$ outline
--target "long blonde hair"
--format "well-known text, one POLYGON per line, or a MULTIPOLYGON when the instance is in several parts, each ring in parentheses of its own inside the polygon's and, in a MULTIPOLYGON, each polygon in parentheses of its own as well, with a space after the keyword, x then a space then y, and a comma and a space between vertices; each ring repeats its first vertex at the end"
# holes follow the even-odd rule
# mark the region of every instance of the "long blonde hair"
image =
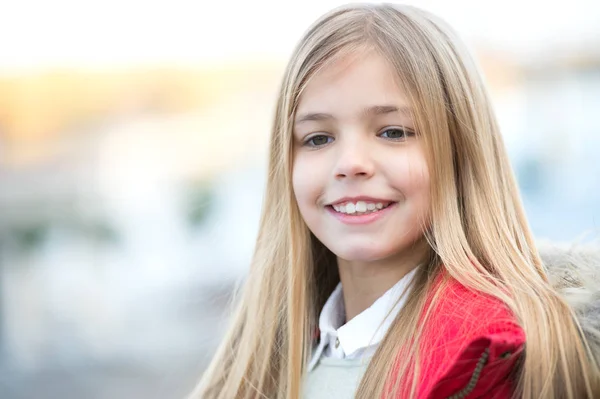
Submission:
MULTIPOLYGON (((484 84, 474 62, 452 30, 435 17, 421 10, 406 6, 353 4, 333 10, 322 17, 309 29, 295 50, 286 70, 278 99, 270 144, 269 175, 257 242, 249 273, 229 331, 191 398, 299 398, 303 374, 313 344, 318 314, 325 300, 339 281, 335 256, 311 234, 301 217, 292 191, 291 172, 293 166, 292 133, 295 111, 302 91, 315 73, 339 57, 368 48, 377 51, 388 60, 398 74, 398 82, 411 98, 416 130, 424 144, 431 178, 431 220, 426 236, 431 248, 428 265, 420 270, 410 297, 372 359, 357 391, 357 397, 370 399, 384 396, 386 380, 380 376, 390 374, 389 365, 399 361, 399 370, 409 370, 418 356, 419 331, 417 323, 424 310, 425 298, 433 288, 432 281, 442 270, 465 286, 500 299, 512 311, 527 336, 526 350, 517 372, 516 396, 526 398, 591 398, 599 389, 598 370, 572 311, 550 285, 525 217, 517 187, 484 84), (408 351, 406 357, 398 358, 399 350, 408 351)), ((415 371, 407 391, 413 396, 419 381, 415 371)))

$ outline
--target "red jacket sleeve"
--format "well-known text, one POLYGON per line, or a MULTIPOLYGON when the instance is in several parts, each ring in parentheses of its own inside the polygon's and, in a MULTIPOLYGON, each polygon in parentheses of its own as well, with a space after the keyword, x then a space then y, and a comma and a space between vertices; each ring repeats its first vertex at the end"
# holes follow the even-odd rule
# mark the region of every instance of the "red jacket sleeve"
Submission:
POLYGON ((522 345, 514 345, 514 341, 507 341, 501 336, 482 338, 474 341, 461 353, 460 357, 444 377, 438 381, 427 398, 432 399, 461 398, 511 399, 514 391, 514 382, 513 378, 514 372, 518 367, 518 363, 523 349, 522 345))

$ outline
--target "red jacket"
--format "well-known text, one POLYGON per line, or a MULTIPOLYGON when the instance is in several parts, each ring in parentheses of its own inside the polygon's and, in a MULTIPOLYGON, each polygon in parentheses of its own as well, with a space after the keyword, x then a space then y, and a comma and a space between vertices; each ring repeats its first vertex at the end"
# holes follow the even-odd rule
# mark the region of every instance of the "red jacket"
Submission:
MULTIPOLYGON (((420 374, 417 392, 417 399, 474 398, 509 399, 513 392, 513 383, 510 375, 523 349, 525 338, 523 330, 516 322, 514 317, 502 302, 480 293, 470 291, 456 281, 451 279, 443 289, 442 294, 431 314, 431 319, 423 325, 422 347, 423 351, 420 368, 420 374)), ((397 398, 403 398, 406 394, 399 394, 397 398)))

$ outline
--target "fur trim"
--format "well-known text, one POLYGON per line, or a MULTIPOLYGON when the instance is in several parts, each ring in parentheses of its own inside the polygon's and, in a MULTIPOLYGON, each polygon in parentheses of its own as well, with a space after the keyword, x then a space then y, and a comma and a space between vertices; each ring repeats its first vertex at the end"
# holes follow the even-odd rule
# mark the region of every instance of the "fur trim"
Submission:
POLYGON ((600 246, 590 244, 580 245, 576 244, 564 245, 551 244, 547 242, 539 242, 538 247, 539 251, 550 278, 551 283, 572 308, 577 316, 589 346, 595 357, 597 364, 600 364, 600 246))

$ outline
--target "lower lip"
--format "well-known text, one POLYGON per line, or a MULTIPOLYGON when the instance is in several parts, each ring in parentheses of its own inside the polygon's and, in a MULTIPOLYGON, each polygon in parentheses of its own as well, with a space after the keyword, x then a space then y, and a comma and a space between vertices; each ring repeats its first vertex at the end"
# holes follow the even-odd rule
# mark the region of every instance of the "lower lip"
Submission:
POLYGON ((386 207, 382 209, 375 212, 370 213, 361 215, 357 215, 347 214, 335 211, 332 206, 326 206, 327 211, 331 213, 335 217, 343 223, 352 225, 356 225, 367 224, 372 223, 383 217, 393 209, 398 203, 393 203, 386 207))

